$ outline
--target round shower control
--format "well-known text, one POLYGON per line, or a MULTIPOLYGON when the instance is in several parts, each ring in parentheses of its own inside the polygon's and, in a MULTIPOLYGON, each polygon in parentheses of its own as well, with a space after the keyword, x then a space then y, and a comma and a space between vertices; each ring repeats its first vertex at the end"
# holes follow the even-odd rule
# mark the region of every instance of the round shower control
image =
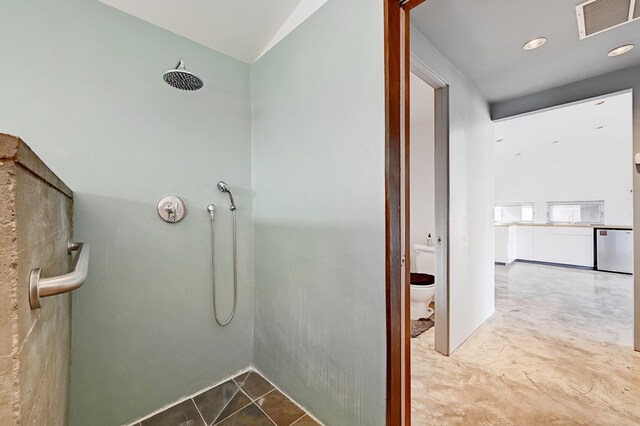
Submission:
POLYGON ((171 223, 176 223, 182 220, 186 216, 187 208, 185 202, 177 196, 166 196, 160 200, 157 206, 158 215, 166 222, 171 223))

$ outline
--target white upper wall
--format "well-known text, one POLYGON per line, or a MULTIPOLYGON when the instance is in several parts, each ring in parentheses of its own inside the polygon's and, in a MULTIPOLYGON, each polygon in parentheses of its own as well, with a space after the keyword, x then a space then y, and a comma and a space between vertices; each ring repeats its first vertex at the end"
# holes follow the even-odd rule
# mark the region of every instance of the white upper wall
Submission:
MULTIPOLYGON (((429 233, 435 237, 435 189, 434 158, 435 150, 434 105, 434 89, 417 76, 411 72, 410 89, 410 223, 410 243, 412 247, 415 243, 425 244, 429 233)), ((415 262, 413 249, 411 250, 412 260, 412 271, 415 271, 415 262)))
POLYGON ((547 201, 578 201, 605 200, 605 223, 611 225, 632 225, 633 196, 632 191, 632 169, 628 166, 632 160, 632 92, 620 94, 570 105, 495 122, 496 140, 504 139, 495 143, 496 167, 496 203, 502 204, 531 202, 535 203, 535 222, 547 223, 547 201), (600 100, 605 100, 605 104, 597 105, 600 100))
MULTIPOLYGON (((251 64, 281 40, 324 4, 328 0, 279 0, 275 1, 255 0, 230 1, 216 0, 204 1, 200 0, 99 0, 104 3, 210 48, 251 64)), ((185 59, 189 69, 189 60, 185 59)))

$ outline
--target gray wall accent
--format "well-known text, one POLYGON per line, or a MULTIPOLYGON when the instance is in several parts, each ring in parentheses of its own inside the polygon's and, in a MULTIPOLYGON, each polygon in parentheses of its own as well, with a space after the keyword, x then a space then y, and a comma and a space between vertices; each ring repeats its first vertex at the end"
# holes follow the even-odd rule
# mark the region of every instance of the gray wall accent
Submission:
MULTIPOLYGON (((637 255, 640 251, 640 168, 633 165, 633 153, 640 153, 640 65, 618 71, 591 78, 538 93, 495 104, 491 107, 493 119, 499 119, 595 97, 629 89, 633 89, 633 151, 629 157, 629 167, 634 169, 633 177, 634 207, 634 250, 637 255)), ((640 351, 640 274, 636 273, 634 277, 634 344, 635 350, 640 351)), ((636 255, 634 269, 640 272, 640 256, 636 255)))
POLYGON ((411 27, 411 53, 415 61, 449 85, 449 138, 449 183, 450 199, 449 214, 450 224, 449 247, 450 252, 449 303, 449 354, 469 337, 495 311, 494 242, 494 147, 493 124, 490 117, 488 104, 475 87, 429 43, 419 31, 411 27))
POLYGON ((385 134, 383 2, 379 0, 331 0, 252 66, 254 153, 255 321, 255 365, 274 382, 327 425, 383 425, 385 420, 385 225, 384 206, 385 134))
POLYGON ((0 3, 0 66, 0 131, 22 136, 41 157, 75 192, 75 239, 92 243, 89 279, 73 296, 73 338, 71 425, 112 425, 125 423, 223 379, 252 362, 252 319, 253 313, 251 195, 251 109, 250 66, 203 47, 93 0, 5 0, 0 3), (235 190, 239 219, 239 304, 236 319, 226 328, 220 328, 212 319, 209 267, 209 221, 204 207, 211 201, 219 205, 217 225, 220 308, 225 315, 231 306, 231 218, 226 195, 214 189, 218 179, 224 179, 235 190), (162 72, 174 66, 181 55, 189 68, 204 78, 205 88, 193 93, 177 91, 163 83, 162 72), (191 212, 181 224, 169 225, 159 219, 155 210, 158 199, 167 194, 183 196, 191 212))
POLYGON ((491 104, 491 119, 496 120, 542 109, 582 100, 640 86, 640 65, 590 78, 529 95, 491 104))

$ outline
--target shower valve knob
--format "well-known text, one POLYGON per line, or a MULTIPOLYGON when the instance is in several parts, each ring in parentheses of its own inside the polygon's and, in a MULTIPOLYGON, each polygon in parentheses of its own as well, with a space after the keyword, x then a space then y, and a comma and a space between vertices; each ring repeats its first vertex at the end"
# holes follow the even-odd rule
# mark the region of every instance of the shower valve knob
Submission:
POLYGON ((168 223, 176 223, 181 221, 185 217, 187 209, 185 202, 177 196, 168 196, 163 198, 158 202, 157 209, 158 214, 162 220, 168 223))

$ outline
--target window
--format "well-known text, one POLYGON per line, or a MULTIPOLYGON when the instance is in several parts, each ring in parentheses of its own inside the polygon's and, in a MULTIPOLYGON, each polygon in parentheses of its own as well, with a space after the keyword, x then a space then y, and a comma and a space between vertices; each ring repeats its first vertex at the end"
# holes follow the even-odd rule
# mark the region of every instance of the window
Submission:
POLYGON ((588 224, 604 224, 604 201, 587 201, 585 202, 552 202, 548 203, 548 221, 551 223, 565 223, 588 224))
POLYGON ((494 217, 496 223, 506 223, 529 222, 533 222, 534 214, 534 207, 532 203, 525 204, 514 204, 508 205, 504 204, 496 205, 494 217))

